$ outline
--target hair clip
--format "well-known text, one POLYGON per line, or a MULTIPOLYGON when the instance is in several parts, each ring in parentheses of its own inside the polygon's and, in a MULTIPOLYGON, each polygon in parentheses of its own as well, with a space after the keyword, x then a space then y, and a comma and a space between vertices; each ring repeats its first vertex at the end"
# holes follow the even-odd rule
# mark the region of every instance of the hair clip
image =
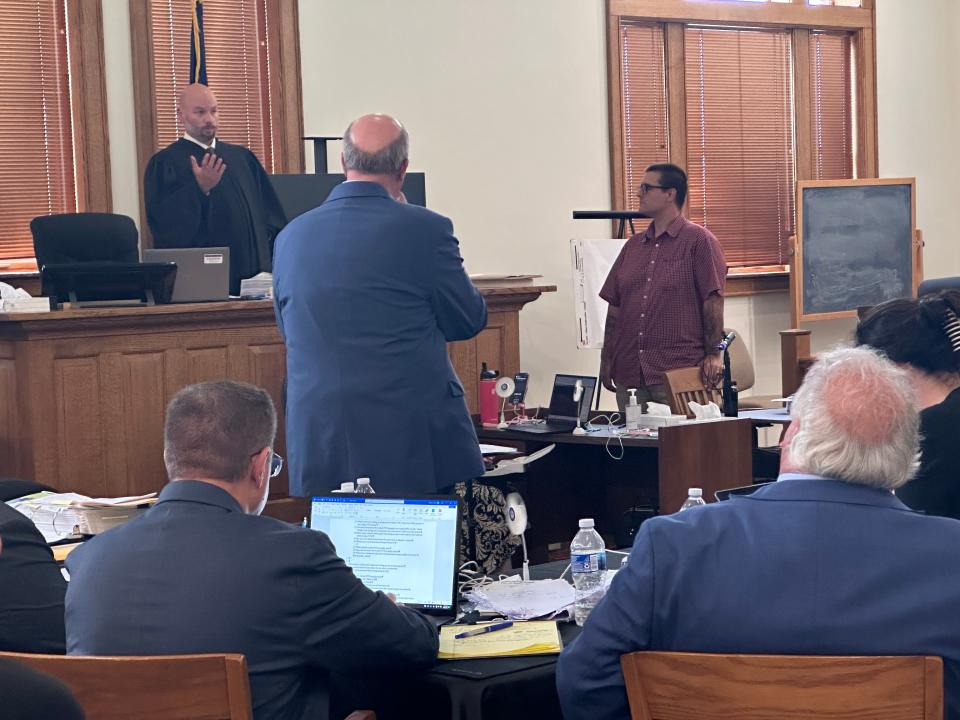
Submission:
POLYGON ((955 353, 960 353, 960 318, 953 309, 947 308, 945 311, 946 319, 944 323, 944 330, 951 344, 952 348, 955 353))

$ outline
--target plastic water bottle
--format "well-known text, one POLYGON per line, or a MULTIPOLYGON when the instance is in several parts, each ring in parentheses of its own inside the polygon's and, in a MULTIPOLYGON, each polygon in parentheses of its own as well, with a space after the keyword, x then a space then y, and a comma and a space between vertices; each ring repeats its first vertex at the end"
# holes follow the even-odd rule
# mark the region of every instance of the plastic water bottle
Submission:
POLYGON ((578 520, 580 529, 571 543, 571 563, 575 592, 575 620, 578 626, 583 626, 589 614, 603 596, 606 565, 606 554, 604 541, 594 528, 594 521, 591 517, 578 520))
POLYGON ((688 489, 688 497, 681 506, 680 511, 688 509, 692 507, 701 506, 706 504, 702 497, 702 489, 700 488, 693 487, 688 489))
POLYGON ((355 494, 376 494, 370 482, 370 478, 366 477, 362 477, 356 479, 356 487, 355 494))

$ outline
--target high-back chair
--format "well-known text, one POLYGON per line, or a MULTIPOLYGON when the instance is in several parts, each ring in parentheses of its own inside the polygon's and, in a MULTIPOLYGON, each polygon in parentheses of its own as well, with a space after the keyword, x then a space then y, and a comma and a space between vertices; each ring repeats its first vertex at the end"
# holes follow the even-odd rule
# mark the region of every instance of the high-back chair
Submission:
POLYGON ((87 212, 50 215, 35 217, 30 224, 38 267, 50 264, 93 262, 139 263, 138 232, 133 220, 125 215, 87 212))
POLYGON ((60 680, 70 688, 85 712, 87 720, 196 720, 252 720, 249 679, 244 655, 238 654, 212 654, 122 657, 41 655, 17 653, 0 653, 0 657, 19 661, 60 680))
POLYGON ((806 656, 713 654, 658 652, 638 652, 622 656, 621 661, 633 720, 701 720, 705 718, 775 718, 782 720, 943 720, 943 671, 941 658, 917 656, 806 656))
POLYGON ((687 403, 691 400, 701 404, 713 402, 722 408, 722 399, 720 391, 716 389, 708 390, 704 388, 700 366, 676 369, 665 372, 665 385, 670 400, 671 412, 678 415, 686 415, 693 418, 693 414, 689 409, 687 403))

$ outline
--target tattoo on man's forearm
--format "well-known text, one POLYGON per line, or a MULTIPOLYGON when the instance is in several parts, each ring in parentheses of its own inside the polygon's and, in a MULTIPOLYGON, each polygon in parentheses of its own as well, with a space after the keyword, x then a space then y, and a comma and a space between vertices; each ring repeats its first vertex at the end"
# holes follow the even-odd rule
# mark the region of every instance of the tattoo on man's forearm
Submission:
POLYGON ((720 340, 723 333, 723 297, 716 295, 712 295, 704 302, 703 309, 704 339, 704 348, 706 352, 710 352, 720 340))

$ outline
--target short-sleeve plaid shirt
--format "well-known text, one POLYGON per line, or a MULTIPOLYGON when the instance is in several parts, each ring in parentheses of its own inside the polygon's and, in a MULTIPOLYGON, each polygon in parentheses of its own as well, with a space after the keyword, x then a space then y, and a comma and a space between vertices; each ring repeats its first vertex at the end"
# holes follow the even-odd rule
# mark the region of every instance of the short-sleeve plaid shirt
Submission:
POLYGON ((662 383, 665 370, 698 365, 704 357, 703 302, 713 291, 723 295, 726 276, 726 264, 721 246, 709 230, 679 216, 656 237, 652 221, 644 233, 630 237, 614 263, 599 296, 620 311, 614 330, 611 375, 617 386, 638 387, 662 383))

